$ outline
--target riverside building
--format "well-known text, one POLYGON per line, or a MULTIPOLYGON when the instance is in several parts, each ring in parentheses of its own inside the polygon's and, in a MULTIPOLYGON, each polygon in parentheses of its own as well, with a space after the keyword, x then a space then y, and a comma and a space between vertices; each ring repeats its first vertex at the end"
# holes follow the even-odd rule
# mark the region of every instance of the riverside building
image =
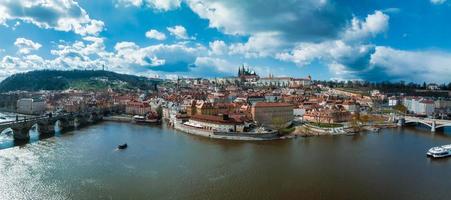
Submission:
POLYGON ((294 118, 293 109, 295 108, 292 104, 276 102, 277 103, 263 102, 256 102, 252 107, 251 112, 253 120, 258 124, 266 127, 275 128, 285 127, 289 126, 294 118))

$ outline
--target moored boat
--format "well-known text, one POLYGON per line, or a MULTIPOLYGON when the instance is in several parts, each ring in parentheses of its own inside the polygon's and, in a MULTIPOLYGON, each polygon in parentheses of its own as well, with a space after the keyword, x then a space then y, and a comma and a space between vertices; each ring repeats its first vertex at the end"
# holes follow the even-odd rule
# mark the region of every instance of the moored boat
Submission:
POLYGON ((124 149, 128 147, 127 143, 122 144, 118 145, 118 149, 124 149))
POLYGON ((435 147, 434 147, 428 150, 427 155, 428 156, 435 158, 440 158, 444 157, 451 156, 451 145, 443 145, 445 146, 435 147))
POLYGON ((135 115, 134 117, 133 115, 133 121, 136 123, 140 123, 155 124, 160 122, 158 118, 154 117, 146 116, 135 115))

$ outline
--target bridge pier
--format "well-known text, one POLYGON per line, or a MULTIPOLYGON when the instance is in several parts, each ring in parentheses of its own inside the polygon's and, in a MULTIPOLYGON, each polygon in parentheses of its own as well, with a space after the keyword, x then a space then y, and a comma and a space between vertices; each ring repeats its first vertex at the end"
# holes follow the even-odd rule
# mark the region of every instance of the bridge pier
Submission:
POLYGON ((405 119, 403 118, 399 118, 397 124, 397 126, 404 126, 405 124, 405 119))
POLYGON ((31 127, 25 126, 21 126, 19 127, 15 127, 11 128, 13 131, 13 135, 15 140, 29 140, 30 138, 29 132, 31 127))
POLYGON ((80 127, 81 123, 78 117, 75 117, 74 120, 73 124, 74 122, 74 128, 76 129, 80 127))
POLYGON ((55 131, 54 126, 52 123, 38 123, 37 130, 39 133, 40 134, 54 134, 55 131))
POLYGON ((73 121, 74 121, 74 127, 76 128, 80 128, 85 126, 88 125, 88 121, 87 121, 86 117, 82 116, 78 116, 76 117, 75 117, 73 121))
POLYGON ((433 120, 431 128, 431 132, 434 132, 432 133, 436 132, 436 122, 434 121, 433 120))

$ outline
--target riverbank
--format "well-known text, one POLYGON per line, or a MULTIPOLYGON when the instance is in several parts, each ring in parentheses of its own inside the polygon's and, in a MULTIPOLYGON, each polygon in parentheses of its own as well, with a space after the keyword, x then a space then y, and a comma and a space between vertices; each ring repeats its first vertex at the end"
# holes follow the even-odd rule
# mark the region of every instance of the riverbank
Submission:
POLYGON ((103 117, 104 122, 105 121, 120 122, 133 122, 133 116, 129 115, 112 115, 114 116, 109 116, 103 117))
POLYGON ((174 129, 175 129, 182 132, 194 135, 205 137, 216 139, 231 140, 254 141, 265 141, 272 140, 285 139, 284 137, 280 137, 277 132, 277 131, 274 130, 270 132, 263 133, 249 132, 245 133, 231 132, 219 132, 211 131, 199 128, 191 127, 183 124, 179 122, 175 122, 177 123, 174 123, 174 129))
POLYGON ((428 131, 406 127, 401 129, 381 129, 381 134, 363 134, 352 137, 300 137, 296 139, 259 142, 234 142, 226 140, 214 140, 203 137, 196 137, 162 126, 139 126, 127 123, 103 122, 96 125, 24 145, 0 150, 0 199, 90 199, 94 197, 98 199, 196 199, 296 199, 300 197, 307 199, 409 199, 438 200, 450 196, 451 158, 436 160, 426 158, 425 153, 429 148, 451 143, 451 135, 437 134, 433 135, 428 131), (126 142, 130 147, 123 151, 116 151, 117 144, 126 142), (382 194, 380 188, 385 189, 382 194))
POLYGON ((351 135, 362 132, 379 132, 381 128, 382 129, 391 128, 397 128, 396 124, 390 123, 382 124, 362 125, 356 128, 356 127, 345 126, 329 128, 327 127, 321 127, 317 126, 307 123, 304 124, 296 127, 295 130, 289 135, 298 136, 312 136, 335 135, 351 135))

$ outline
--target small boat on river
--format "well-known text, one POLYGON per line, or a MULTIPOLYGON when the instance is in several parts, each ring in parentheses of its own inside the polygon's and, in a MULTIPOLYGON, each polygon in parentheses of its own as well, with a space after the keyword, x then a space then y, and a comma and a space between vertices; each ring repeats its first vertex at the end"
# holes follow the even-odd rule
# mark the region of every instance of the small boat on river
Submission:
POLYGON ((118 145, 118 149, 126 149, 128 147, 127 143, 122 144, 118 145))
POLYGON ((434 158, 441 158, 451 156, 451 144, 447 145, 445 145, 437 147, 434 147, 428 150, 427 155, 428 156, 434 158))
POLYGON ((133 122, 143 124, 157 124, 159 123, 159 119, 156 117, 149 115, 144 116, 136 115, 134 116, 133 117, 133 122))

